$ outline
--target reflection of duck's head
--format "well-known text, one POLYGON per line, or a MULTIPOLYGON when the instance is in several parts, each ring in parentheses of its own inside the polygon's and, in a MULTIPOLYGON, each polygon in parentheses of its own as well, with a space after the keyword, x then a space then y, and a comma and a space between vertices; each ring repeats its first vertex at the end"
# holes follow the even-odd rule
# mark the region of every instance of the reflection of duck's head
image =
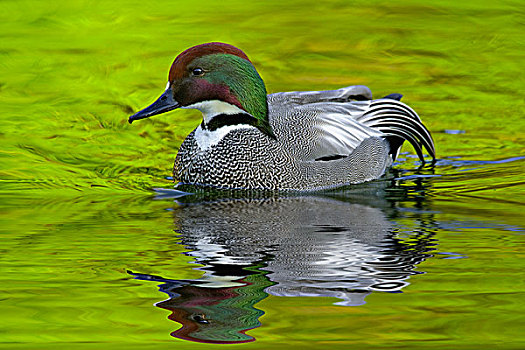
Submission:
MULTIPOLYGON (((264 312, 252 306, 268 295, 262 290, 270 284, 262 273, 252 273, 244 270, 245 277, 226 276, 221 277, 215 276, 215 280, 207 284, 205 280, 183 281, 185 282, 156 279, 166 282, 160 286, 160 290, 170 295, 170 299, 157 303, 156 306, 171 311, 169 319, 179 323, 183 326, 170 334, 174 337, 197 342, 221 344, 229 344, 250 342, 256 339, 244 333, 249 330, 260 326, 258 319, 264 312)), ((135 274, 139 279, 142 275, 135 274)))

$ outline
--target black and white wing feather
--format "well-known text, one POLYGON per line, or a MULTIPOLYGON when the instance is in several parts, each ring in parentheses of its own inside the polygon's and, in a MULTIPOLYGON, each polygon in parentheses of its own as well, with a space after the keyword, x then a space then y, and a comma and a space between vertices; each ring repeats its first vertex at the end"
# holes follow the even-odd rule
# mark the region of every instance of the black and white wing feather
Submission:
POLYGON ((392 146, 397 147, 397 149, 393 149, 393 156, 394 160, 404 139, 412 145, 421 161, 425 162, 423 154, 423 147, 432 158, 433 163, 435 160, 435 146, 431 135, 415 111, 407 105, 397 100, 384 98, 365 102, 369 105, 366 112, 356 118, 360 122, 382 132, 389 140, 392 146))
MULTIPOLYGON (((337 159, 348 155, 365 140, 372 137, 384 137, 389 143, 392 157, 394 161, 404 140, 408 141, 414 148, 419 158, 424 162, 423 149, 425 149, 435 162, 435 149, 433 140, 429 132, 415 111, 407 105, 399 101, 402 95, 392 94, 383 99, 371 100, 372 96, 370 89, 365 86, 351 86, 340 89, 328 91, 285 92, 268 95, 270 110, 274 105, 296 113, 289 115, 284 111, 279 111, 276 115, 288 115, 284 118, 275 122, 275 129, 280 129, 285 138, 300 135, 306 136, 308 142, 300 143, 304 149, 301 158, 316 160, 337 159)), ((295 142, 290 142, 290 146, 294 147, 295 142)))

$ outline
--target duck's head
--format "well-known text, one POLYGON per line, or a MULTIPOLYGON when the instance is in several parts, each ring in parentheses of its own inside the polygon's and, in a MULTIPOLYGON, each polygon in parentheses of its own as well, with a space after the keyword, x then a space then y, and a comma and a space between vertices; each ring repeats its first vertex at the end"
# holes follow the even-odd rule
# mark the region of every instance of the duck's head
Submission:
POLYGON ((273 137, 273 133, 268 121, 268 111, 266 91, 264 83, 253 65, 244 52, 234 46, 222 43, 208 43, 189 48, 177 56, 170 68, 167 87, 163 94, 151 105, 129 117, 129 122, 149 117, 179 108, 193 108, 198 109, 203 113, 205 125, 211 121, 215 115, 229 115, 248 114, 255 118, 253 124, 266 134, 273 137))

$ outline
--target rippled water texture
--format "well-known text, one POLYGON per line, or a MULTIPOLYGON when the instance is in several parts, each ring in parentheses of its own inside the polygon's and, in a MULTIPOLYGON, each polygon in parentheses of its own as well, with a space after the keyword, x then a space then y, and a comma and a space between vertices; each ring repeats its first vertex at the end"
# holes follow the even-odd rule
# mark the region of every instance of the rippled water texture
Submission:
POLYGON ((325 1, 205 2, 50 1, 0 1, 0 104, 1 170, 0 348, 57 349, 164 349, 207 348, 233 342, 244 348, 431 349, 525 349, 523 249, 524 174, 524 13, 522 1, 353 1, 325 1), (409 145, 405 147, 395 170, 377 182, 319 195, 246 198, 237 193, 197 193, 189 196, 173 188, 170 171, 178 146, 202 118, 194 111, 180 110, 129 125, 126 117, 153 101, 164 89, 168 69, 174 57, 189 46, 210 41, 225 41, 243 49, 258 68, 270 92, 293 90, 326 90, 354 84, 368 85, 377 97, 396 92, 419 113, 435 138, 438 160, 434 167, 420 167, 409 145))

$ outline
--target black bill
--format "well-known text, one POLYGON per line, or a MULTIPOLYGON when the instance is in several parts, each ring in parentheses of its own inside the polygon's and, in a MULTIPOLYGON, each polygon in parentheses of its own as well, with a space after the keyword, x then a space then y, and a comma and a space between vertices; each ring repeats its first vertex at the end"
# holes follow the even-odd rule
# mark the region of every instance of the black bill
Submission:
POLYGON ((164 113, 175 109, 181 106, 178 102, 174 100, 173 95, 171 88, 168 88, 156 101, 149 106, 143 109, 129 117, 128 121, 130 124, 134 121, 150 117, 155 115, 164 113))

